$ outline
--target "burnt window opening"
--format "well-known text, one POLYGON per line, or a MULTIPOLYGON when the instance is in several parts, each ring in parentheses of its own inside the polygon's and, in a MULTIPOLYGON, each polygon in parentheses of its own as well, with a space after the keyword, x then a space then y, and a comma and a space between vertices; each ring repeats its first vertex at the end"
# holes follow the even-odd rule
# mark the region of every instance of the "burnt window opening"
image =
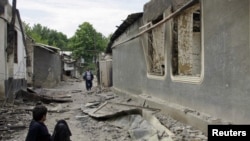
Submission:
POLYGON ((152 22, 153 25, 156 24, 162 20, 163 20, 163 14, 159 16, 154 20, 152 22))
POLYGON ((201 16, 200 5, 198 4, 191 7, 178 16, 173 19, 173 36, 172 57, 172 74, 175 76, 189 76, 200 77, 201 75, 201 59, 201 26, 201 16))
MULTIPOLYGON (((6 51, 8 55, 12 54, 13 52, 14 58, 14 63, 18 63, 18 45, 17 32, 14 28, 14 27, 9 24, 7 26, 7 46, 6 51)), ((9 60, 9 58, 7 58, 7 63, 9 60)))
POLYGON ((0 15, 4 14, 5 9, 4 5, 1 5, 0 3, 0 15))
MULTIPOLYGON (((164 76, 165 74, 165 49, 164 45, 165 39, 165 24, 161 24, 163 25, 160 25, 147 32, 146 40, 147 44, 146 42, 147 47, 145 47, 146 49, 146 57, 148 69, 147 71, 149 75, 164 76)), ((162 20, 163 20, 163 15, 160 15, 160 16, 150 22, 150 24, 151 26, 155 24, 156 24, 162 20)))
POLYGON ((178 75, 178 23, 177 25, 178 21, 176 18, 172 21, 174 21, 173 28, 173 39, 172 54, 172 74, 174 75, 178 75))
POLYGON ((13 42, 14 48, 13 47, 14 50, 14 63, 18 63, 18 45, 17 41, 18 43, 17 38, 17 31, 14 31, 14 41, 13 39, 14 44, 13 42))
POLYGON ((201 27, 201 23, 200 10, 198 10, 194 12, 193 15, 193 32, 201 32, 201 28, 199 27, 201 27))

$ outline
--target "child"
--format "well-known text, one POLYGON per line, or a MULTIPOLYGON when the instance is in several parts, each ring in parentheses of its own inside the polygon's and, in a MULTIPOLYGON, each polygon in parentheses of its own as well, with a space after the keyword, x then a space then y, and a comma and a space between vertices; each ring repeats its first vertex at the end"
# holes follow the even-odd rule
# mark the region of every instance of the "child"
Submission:
POLYGON ((32 112, 33 116, 33 118, 30 124, 28 133, 25 141, 51 141, 51 136, 48 131, 47 127, 44 123, 44 122, 46 119, 47 112, 47 108, 43 105, 36 105, 32 112))

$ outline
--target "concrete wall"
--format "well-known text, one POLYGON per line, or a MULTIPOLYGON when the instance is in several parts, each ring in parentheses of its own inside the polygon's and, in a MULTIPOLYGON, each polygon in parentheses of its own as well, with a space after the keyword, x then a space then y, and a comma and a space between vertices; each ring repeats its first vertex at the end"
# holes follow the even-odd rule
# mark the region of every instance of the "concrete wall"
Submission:
POLYGON ((7 40, 6 35, 6 31, 7 27, 6 22, 2 19, 0 19, 0 35, 1 33, 0 40, 0 66, 3 66, 1 67, 0 68, 0 99, 4 99, 5 95, 5 85, 4 81, 6 78, 6 62, 5 49, 7 45, 7 43, 5 41, 7 40))
POLYGON ((112 85, 112 60, 106 60, 104 61, 99 61, 100 75, 100 82, 101 86, 106 87, 111 87, 112 85))
POLYGON ((60 55, 56 53, 53 53, 43 48, 39 47, 34 47, 34 58, 33 62, 34 70, 34 86, 37 87, 41 87, 50 88, 55 86, 60 82, 61 78, 61 62, 60 55))
POLYGON ((26 58, 27 54, 26 56, 25 46, 24 46, 22 34, 20 30, 19 24, 18 22, 17 33, 17 50, 18 56, 17 54, 18 60, 18 62, 16 63, 14 63, 14 79, 26 79, 24 80, 28 79, 26 77, 26 58))
POLYGON ((27 85, 30 87, 34 86, 33 85, 33 63, 34 65, 33 60, 34 60, 33 58, 34 46, 33 48, 34 42, 31 38, 27 38, 26 41, 27 46, 27 50, 29 54, 30 63, 27 67, 27 85))
MULTIPOLYGON (((236 123, 249 124, 250 112, 250 107, 248 106, 250 102, 250 90, 249 85, 250 79, 250 75, 249 36, 250 26, 249 19, 249 0, 244 0, 240 1, 234 0, 202 0, 202 8, 203 20, 202 37, 203 53, 202 68, 204 76, 203 80, 199 83, 193 83, 174 81, 171 69, 171 36, 172 28, 170 23, 167 24, 166 33, 166 52, 167 60, 165 65, 167 66, 166 75, 163 79, 156 79, 147 77, 145 58, 143 48, 138 38, 124 44, 122 44, 113 49, 113 87, 127 93, 131 93, 136 95, 145 94, 158 98, 167 102, 175 103, 198 111, 202 113, 206 113, 215 117, 236 123)), ((142 18, 127 29, 116 42, 119 42, 138 33, 138 29, 141 25, 142 18)))
POLYGON ((202 110, 209 106, 208 110, 203 110, 223 118, 229 119, 237 123, 249 123, 250 113, 249 114, 250 107, 246 105, 250 103, 249 89, 250 75, 249 77, 250 69, 249 42, 249 0, 244 0, 240 1, 234 0, 230 1, 226 0, 221 1, 211 0, 206 0, 203 5, 204 9, 204 24, 205 68, 205 80, 203 85, 212 89, 203 90, 203 101, 202 110))
MULTIPOLYGON (((144 57, 143 53, 143 49, 141 46, 139 38, 136 38, 136 39, 121 45, 112 50, 113 54, 113 62, 112 66, 113 70, 113 87, 116 88, 131 92, 131 93, 138 94, 142 94, 145 89, 145 85, 144 80, 146 80, 145 75, 146 77, 146 71, 147 71, 144 57)), ((137 33, 138 33, 138 28, 141 24, 141 20, 139 20, 133 25, 128 28, 127 32, 121 35, 117 42, 121 41, 137 33)))

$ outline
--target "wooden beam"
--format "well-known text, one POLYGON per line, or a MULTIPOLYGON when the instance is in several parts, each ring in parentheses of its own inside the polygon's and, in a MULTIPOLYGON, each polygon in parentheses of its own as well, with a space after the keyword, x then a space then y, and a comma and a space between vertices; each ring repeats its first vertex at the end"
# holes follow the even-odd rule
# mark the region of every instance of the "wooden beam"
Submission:
POLYGON ((111 47, 112 49, 122 44, 132 40, 139 37, 140 36, 149 31, 168 21, 169 20, 178 15, 183 11, 196 4, 200 1, 198 0, 191 0, 191 1, 185 4, 185 5, 178 9, 174 12, 162 20, 156 24, 155 24, 149 28, 144 30, 137 34, 133 36, 132 37, 125 40, 119 43, 114 45, 111 47))

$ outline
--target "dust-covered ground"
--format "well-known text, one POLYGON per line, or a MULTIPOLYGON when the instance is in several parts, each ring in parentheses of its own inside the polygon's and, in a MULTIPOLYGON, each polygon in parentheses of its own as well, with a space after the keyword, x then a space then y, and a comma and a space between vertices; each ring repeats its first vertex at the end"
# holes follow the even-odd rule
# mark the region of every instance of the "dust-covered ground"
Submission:
MULTIPOLYGON (((101 89, 97 87, 96 82, 94 82, 94 86, 90 93, 85 90, 85 82, 81 80, 73 79, 68 78, 67 80, 61 82, 56 88, 50 89, 39 89, 40 93, 44 93, 48 95, 59 95, 70 96, 73 101, 64 103, 44 103, 49 110, 45 123, 48 128, 50 133, 52 134, 57 120, 64 119, 66 120, 72 133, 71 140, 74 141, 130 141, 132 140, 128 130, 114 125, 107 120, 99 120, 92 118, 85 113, 83 111, 88 103, 97 103, 93 106, 99 107, 98 106, 106 101, 110 101, 118 103, 125 103, 133 105, 137 103, 128 98, 117 96, 114 92, 112 97, 102 97, 107 93, 113 93, 108 89, 101 89)), ((1 107, 0 132, 0 140, 5 141, 24 141, 28 131, 29 122, 31 121, 32 116, 31 109, 35 106, 36 102, 25 101, 25 102, 19 100, 12 104, 7 104, 1 107)), ((168 116, 162 115, 161 113, 157 113, 156 116, 163 125, 175 134, 174 141, 206 141, 207 138, 201 131, 193 129, 191 126, 183 124, 175 120, 168 116)))

